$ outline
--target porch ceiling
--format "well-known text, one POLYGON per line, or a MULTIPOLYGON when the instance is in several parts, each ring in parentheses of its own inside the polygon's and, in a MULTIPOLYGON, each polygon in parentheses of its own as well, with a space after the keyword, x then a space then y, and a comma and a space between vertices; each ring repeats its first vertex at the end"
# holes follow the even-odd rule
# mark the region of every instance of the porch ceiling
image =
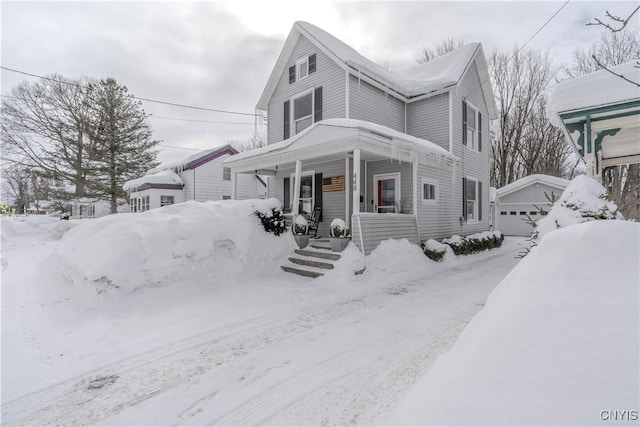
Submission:
POLYGON ((358 126, 353 124, 366 123, 339 119, 335 119, 315 124, 301 133, 289 139, 230 157, 224 161, 225 166, 230 167, 234 173, 252 173, 294 167, 296 160, 300 160, 305 164, 313 164, 345 159, 347 155, 356 149, 360 149, 362 161, 367 161, 391 159, 410 163, 417 162, 443 168, 448 168, 459 159, 443 149, 428 141, 416 138, 373 124, 369 127, 358 126))

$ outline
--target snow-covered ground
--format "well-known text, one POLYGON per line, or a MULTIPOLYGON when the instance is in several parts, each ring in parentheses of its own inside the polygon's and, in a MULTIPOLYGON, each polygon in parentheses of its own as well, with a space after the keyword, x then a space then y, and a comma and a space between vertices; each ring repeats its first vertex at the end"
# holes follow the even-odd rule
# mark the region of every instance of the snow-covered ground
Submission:
MULTIPOLYGON (((362 261, 351 247, 336 271, 318 279, 302 278, 279 271, 276 261, 269 269, 265 260, 216 271, 197 262, 204 247, 224 262, 223 248, 235 254, 251 241, 185 248, 185 239, 173 239, 181 232, 190 240, 216 232, 203 228, 200 236, 192 236, 187 226, 179 227, 158 248, 147 244, 156 235, 139 223, 129 230, 126 221, 143 221, 144 215, 121 215, 118 219, 82 220, 79 225, 40 217, 2 219, 2 419, 5 424, 104 425, 130 425, 373 424, 384 415, 438 356, 451 347, 468 322, 481 310, 488 295, 517 262, 516 256, 525 241, 507 238, 502 248, 435 264, 407 241, 387 241, 366 260, 367 268, 363 275, 353 275, 353 266, 362 261), (161 255, 175 245, 183 249, 164 263, 183 261, 177 266, 184 274, 152 274, 151 254, 161 255), (131 256, 122 260, 124 275, 103 260, 90 262, 101 256, 108 258, 123 251, 131 256), (138 287, 128 280, 130 263, 147 270, 138 287), (88 266, 74 264, 73 259, 84 259, 88 266), (202 268, 186 268, 194 263, 202 268)), ((158 219, 158 233, 178 224, 165 211, 147 214, 158 219)), ((278 251, 291 244, 289 234, 282 243, 257 242, 278 251)), ((184 222, 198 226, 199 207, 184 222)))
POLYGON ((547 217, 553 224, 522 262, 515 256, 531 243, 507 237, 501 248, 457 258, 449 251, 442 263, 435 263, 405 240, 384 242, 366 258, 350 245, 334 270, 315 280, 287 274, 278 268, 295 247, 290 233, 277 237, 263 232, 253 210, 269 211, 275 201, 186 203, 139 214, 121 214, 95 220, 59 221, 45 217, 2 218, 2 423, 12 425, 357 425, 387 424, 598 425, 605 423, 638 423, 639 295, 640 224, 617 220, 590 221, 602 206, 601 190, 582 179, 566 191, 547 217), (354 275, 365 263, 364 274, 354 275))

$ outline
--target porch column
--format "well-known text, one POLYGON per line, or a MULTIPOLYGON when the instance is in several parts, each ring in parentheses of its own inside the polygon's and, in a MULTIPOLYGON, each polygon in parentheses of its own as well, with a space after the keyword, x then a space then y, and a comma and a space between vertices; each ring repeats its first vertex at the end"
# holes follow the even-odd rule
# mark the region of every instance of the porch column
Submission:
POLYGON ((353 197, 353 214, 358 214, 360 211, 360 160, 361 154, 360 149, 354 149, 353 156, 353 183, 352 187, 353 197))
POLYGON ((293 200, 292 213, 295 218, 299 213, 299 207, 301 179, 301 168, 302 170, 301 160, 296 160, 295 172, 294 183, 294 189, 293 200))
POLYGON ((413 208, 412 206, 413 213, 417 219, 418 207, 418 200, 421 196, 422 191, 421 184, 419 184, 417 180, 418 178, 418 164, 415 158, 412 165, 413 167, 412 173, 413 181, 413 208))
POLYGON ((350 181, 350 175, 349 154, 347 154, 345 160, 345 223, 350 226, 350 208, 349 210, 350 195, 349 190, 351 186, 350 181))
POLYGON ((236 200, 237 192, 238 173, 237 172, 233 172, 232 175, 232 184, 231 182, 232 188, 231 200, 236 200))

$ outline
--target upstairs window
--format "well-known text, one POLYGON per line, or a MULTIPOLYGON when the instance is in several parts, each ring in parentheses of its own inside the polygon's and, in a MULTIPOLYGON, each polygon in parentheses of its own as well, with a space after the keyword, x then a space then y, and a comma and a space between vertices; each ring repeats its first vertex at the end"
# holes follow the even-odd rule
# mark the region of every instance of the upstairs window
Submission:
POLYGON ((317 64, 316 59, 316 54, 312 54, 303 57, 297 60, 295 64, 290 66, 288 69, 288 75, 289 85, 297 81, 305 78, 316 71, 317 64))
POLYGON ((298 98, 294 99, 293 105, 294 129, 296 134, 308 127, 313 123, 313 119, 312 115, 313 111, 313 92, 309 92, 309 93, 298 98))
POLYGON ((296 66, 298 80, 302 79, 308 76, 309 72, 309 68, 308 66, 309 64, 308 57, 305 57, 297 61, 296 66))
POLYGON ((465 101, 463 101, 463 143, 468 148, 475 151, 482 151, 482 116, 477 109, 465 101))

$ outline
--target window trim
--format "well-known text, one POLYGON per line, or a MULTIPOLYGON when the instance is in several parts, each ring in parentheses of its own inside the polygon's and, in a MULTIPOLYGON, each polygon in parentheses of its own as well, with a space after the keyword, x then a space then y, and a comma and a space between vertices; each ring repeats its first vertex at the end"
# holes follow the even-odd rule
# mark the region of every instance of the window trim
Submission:
POLYGON ((290 130, 290 136, 294 136, 308 128, 309 126, 304 128, 300 132, 296 132, 296 123, 311 117, 311 124, 310 126, 314 124, 315 110, 315 88, 310 88, 291 97, 289 106, 290 110, 289 112, 290 118, 289 122, 290 130), (311 114, 298 119, 295 118, 295 101, 310 94, 311 96, 311 114))
POLYGON ((466 201, 468 206, 469 201, 468 194, 469 182, 472 181, 475 183, 475 197, 473 201, 473 219, 469 219, 470 213, 469 209, 467 207, 467 223, 479 223, 478 216, 478 199, 479 201, 478 194, 478 184, 480 180, 472 176, 466 176, 467 186, 467 194, 466 201))
POLYGON ((309 55, 305 55, 307 56, 302 57, 296 61, 295 69, 296 71, 296 81, 299 81, 309 77, 309 55), (300 74, 300 65, 304 64, 306 61, 306 75, 302 76, 300 74))
POLYGON ((479 120, 479 109, 472 103, 466 100, 467 112, 467 118, 463 132, 467 133, 466 140, 466 146, 469 151, 479 152, 478 146, 479 120), (471 141, 469 140, 469 136, 467 132, 469 127, 469 120, 468 109, 470 108, 474 111, 475 127, 473 131, 473 137, 471 141))
POLYGON ((421 204, 424 205, 439 204, 439 184, 438 180, 433 179, 425 177, 421 177, 420 188, 420 192, 421 204), (424 199, 424 186, 425 184, 434 186, 435 197, 432 199, 424 199))

